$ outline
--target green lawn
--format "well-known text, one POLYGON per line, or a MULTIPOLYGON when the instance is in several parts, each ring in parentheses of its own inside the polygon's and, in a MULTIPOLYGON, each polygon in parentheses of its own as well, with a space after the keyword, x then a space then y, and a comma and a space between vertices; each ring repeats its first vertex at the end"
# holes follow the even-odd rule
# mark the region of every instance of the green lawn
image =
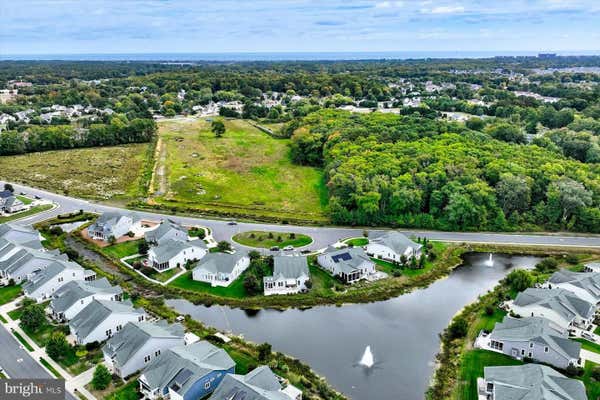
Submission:
POLYGON ((594 333, 598 335, 600 335, 600 326, 598 326, 594 329, 594 333))
POLYGON ((462 400, 478 400, 477 389, 477 377, 483 377, 484 367, 489 366, 501 366, 522 365, 522 362, 500 353, 478 349, 469 351, 464 355, 460 365, 458 391, 456 398, 462 400))
POLYGON ((50 204, 42 204, 44 205, 39 205, 32 208, 26 211, 16 213, 9 216, 0 217, 0 223, 3 223, 33 215, 46 211, 52 208, 54 206, 50 204))
POLYGON ((63 378, 61 374, 45 359, 41 357, 40 357, 39 361, 57 378, 61 379, 63 378))
MULTIPOLYGON (((326 222, 327 193, 322 169, 292 164, 289 147, 290 139, 276 139, 254 127, 244 120, 225 120, 226 131, 222 138, 216 138, 210 128, 210 123, 203 120, 185 121, 159 121, 159 132, 162 143, 161 147, 166 153, 164 160, 157 163, 157 168, 166 170, 165 194, 155 198, 154 201, 165 206, 214 212, 232 216, 257 216, 285 220, 304 219, 313 221, 326 222)), ((153 190, 157 191, 160 185, 155 181, 153 190)))
POLYGON ((246 246, 261 248, 270 248, 276 246, 280 248, 290 245, 296 247, 294 248, 305 246, 311 243, 312 239, 308 235, 290 233, 258 231, 246 231, 248 232, 237 233, 232 239, 236 242, 246 246))
POLYGON ((326 271, 316 265, 311 263, 309 266, 309 271, 311 275, 311 279, 313 286, 310 291, 310 294, 315 295, 327 295, 332 293, 332 287, 337 283, 343 285, 338 281, 326 271))
POLYGON ((590 341, 586 340, 582 338, 576 338, 572 340, 574 340, 581 343, 582 344, 582 348, 589 351, 595 352, 600 354, 600 344, 594 343, 590 341))
POLYGON ((142 239, 138 239, 140 240, 135 240, 119 243, 102 248, 102 252, 106 253, 108 255, 119 259, 139 253, 138 252, 138 246, 142 239))
POLYGON ((137 379, 132 379, 130 382, 123 386, 122 386, 115 391, 109 395, 105 397, 105 400, 137 400, 141 397, 139 391, 139 384, 137 379))
POLYGON ((93 367, 103 359, 103 354, 100 348, 89 351, 85 351, 85 346, 74 347, 70 346, 68 351, 55 361, 68 371, 71 375, 76 376, 93 367))
POLYGON ((206 292, 217 296, 237 298, 243 298, 247 296, 246 291, 243 285, 244 273, 227 287, 213 287, 209 284, 204 282, 194 281, 192 278, 192 271, 187 272, 170 283, 169 285, 172 286, 187 290, 199 292, 206 292))
POLYGON ((33 347, 16 331, 13 329, 11 329, 11 330, 13 334, 26 349, 31 352, 33 351, 33 347))
POLYGON ((181 268, 175 268, 168 270, 164 272, 159 272, 155 270, 152 268, 144 268, 143 273, 150 278, 157 280, 161 282, 165 282, 166 281, 178 273, 181 272, 181 268))
POLYGON ((15 197, 21 201, 24 205, 28 205, 32 203, 34 201, 28 197, 20 195, 16 195, 15 197))
POLYGON ((584 374, 581 378, 586 388, 587 394, 589 400, 598 399, 600 398, 600 382, 593 379, 591 375, 594 368, 600 366, 590 361, 586 361, 584 368, 584 374))
POLYGON ((19 285, 15 285, 11 286, 8 286, 0 287, 0 305, 2 305, 10 302, 16 298, 21 294, 21 286, 19 285))
POLYGON ((369 242, 368 238, 360 237, 356 237, 358 238, 351 238, 344 241, 346 244, 356 247, 361 247, 367 245, 369 242))

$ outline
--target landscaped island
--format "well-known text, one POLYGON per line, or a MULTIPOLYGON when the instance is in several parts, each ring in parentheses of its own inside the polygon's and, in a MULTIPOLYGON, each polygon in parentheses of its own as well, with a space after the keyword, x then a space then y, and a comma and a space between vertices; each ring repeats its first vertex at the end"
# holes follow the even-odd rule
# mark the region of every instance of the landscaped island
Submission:
POLYGON ((231 237, 233 241, 246 246, 260 248, 272 248, 274 247, 283 249, 284 248, 290 246, 297 248, 309 245, 313 241, 310 237, 302 234, 266 231, 248 231, 246 232, 239 233, 231 237))

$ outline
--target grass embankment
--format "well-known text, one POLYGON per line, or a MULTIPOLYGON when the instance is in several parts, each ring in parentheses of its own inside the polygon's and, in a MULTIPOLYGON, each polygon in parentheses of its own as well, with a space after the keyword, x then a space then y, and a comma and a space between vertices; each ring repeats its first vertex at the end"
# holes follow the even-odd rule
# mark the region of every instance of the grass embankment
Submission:
MULTIPOLYGON (((273 221, 326 223, 328 219, 325 214, 327 203, 327 194, 322 171, 316 168, 292 164, 289 152, 290 139, 275 139, 243 120, 225 120, 226 132, 221 138, 216 138, 210 127, 210 123, 200 119, 192 121, 159 121, 159 134, 166 156, 159 159, 155 171, 155 182, 164 172, 166 180, 166 193, 152 199, 151 206, 174 211, 273 221)), ((141 202, 136 206, 145 206, 141 202)))
POLYGON ((40 357, 39 360, 42 365, 52 373, 55 377, 59 379, 63 379, 64 378, 48 361, 42 357, 40 357))
MULTIPOLYGON (((483 376, 483 370, 484 366, 514 365, 521 364, 521 362, 491 351, 473 349, 473 344, 477 336, 482 330, 491 331, 496 323, 501 321, 507 313, 498 308, 499 304, 508 298, 514 298, 517 292, 509 287, 506 281, 502 280, 499 285, 485 295, 480 297, 476 302, 466 306, 452 321, 451 325, 458 320, 464 320, 468 327, 467 334, 462 337, 452 337, 449 329, 445 330, 441 336, 441 349, 437 357, 438 366, 432 384, 427 393, 427 400, 452 400, 477 399, 477 378, 483 376)), ((589 395, 600 391, 600 383, 591 379, 591 366, 583 376, 576 378, 584 381, 589 395)), ((540 273, 534 270, 534 282, 543 282, 549 277, 550 273, 540 273)), ((570 265, 563 260, 559 266, 579 271, 579 266, 570 265)), ((589 342, 583 346, 593 347, 599 346, 589 342)), ((550 250, 559 254, 559 249, 550 250)), ((587 258, 579 256, 581 261, 587 258)))
POLYGON ((6 286, 0 287, 0 305, 2 305, 8 303, 12 301, 19 296, 22 292, 21 286, 19 285, 13 285, 11 286, 6 286))
POLYGON ((16 331, 13 329, 12 328, 12 333, 18 340, 23 346, 26 349, 30 352, 34 351, 33 350, 33 347, 16 331))
POLYGON ((232 238, 233 241, 246 246, 258 248, 270 248, 276 246, 280 248, 288 246, 292 246, 296 248, 305 246, 312 243, 312 238, 306 235, 293 233, 283 232, 250 231, 249 231, 236 234, 232 238))
POLYGON ((5 216, 0 217, 0 223, 4 223, 23 218, 43 212, 51 209, 54 206, 51 204, 41 204, 43 205, 34 206, 28 210, 5 216))
POLYGON ((119 146, 77 149, 31 153, 21 155, 0 157, 0 178, 2 179, 77 197, 96 199, 131 199, 141 197, 145 193, 140 193, 141 181, 144 176, 143 169, 149 144, 129 144, 119 146))

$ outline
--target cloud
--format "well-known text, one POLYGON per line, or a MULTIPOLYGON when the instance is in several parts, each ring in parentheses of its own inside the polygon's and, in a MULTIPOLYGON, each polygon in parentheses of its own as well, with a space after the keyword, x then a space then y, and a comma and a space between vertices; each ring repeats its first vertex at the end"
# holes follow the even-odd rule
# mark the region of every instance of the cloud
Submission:
POLYGON ((375 8, 380 8, 378 9, 385 8, 399 8, 404 6, 404 2, 402 1, 385 1, 377 3, 376 2, 375 8))
POLYGON ((425 8, 420 11, 424 14, 453 14, 462 13, 465 11, 465 7, 460 5, 455 5, 453 6, 439 6, 431 8, 425 8))

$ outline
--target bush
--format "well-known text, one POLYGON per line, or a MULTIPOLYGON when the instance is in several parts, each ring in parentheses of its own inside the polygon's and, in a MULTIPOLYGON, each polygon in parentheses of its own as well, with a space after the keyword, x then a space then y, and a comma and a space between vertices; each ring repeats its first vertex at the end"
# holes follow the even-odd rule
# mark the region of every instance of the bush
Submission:
POLYGON ((465 337, 468 331, 468 324, 466 320, 462 317, 456 317, 448 328, 448 332, 451 339, 453 339, 465 337))
POLYGON ((579 260, 577 256, 578 255, 572 254, 568 254, 565 258, 566 262, 567 262, 570 264, 574 265, 578 264, 579 260))
POLYGON ((552 257, 548 257, 539 262, 535 267, 536 270, 543 273, 547 273, 556 271, 558 267, 558 261, 552 257))
POLYGON ((485 308, 485 313, 487 316, 491 316, 493 315, 495 311, 495 307, 491 305, 486 305, 485 308))
POLYGON ((534 279, 530 272, 520 269, 511 271, 505 278, 506 282, 513 291, 520 292, 534 285, 534 279))
POLYGON ((570 377, 577 377, 582 376, 584 372, 583 368, 577 367, 571 364, 571 365, 568 366, 565 371, 565 374, 570 377))
POLYGON ((138 245, 138 253, 144 255, 145 255, 148 253, 150 245, 145 241, 147 240, 142 240, 138 245))
POLYGON ((31 331, 35 331, 45 323, 46 323, 46 318, 44 308, 41 304, 30 304, 24 308, 23 312, 20 319, 20 323, 22 327, 31 331))
POLYGON ((596 366, 592 368, 591 375, 592 379, 596 381, 600 381, 600 366, 596 366))
POLYGON ((217 249, 221 252, 231 251, 232 248, 230 243, 226 241, 222 240, 224 241, 219 241, 217 245, 217 249))
POLYGON ((64 333, 59 331, 54 331, 50 336, 46 345, 46 351, 49 357, 55 360, 65 355, 68 351, 70 346, 67 341, 64 333))
POLYGON ((107 368, 103 364, 99 364, 94 371, 93 376, 91 383, 92 387, 96 390, 103 390, 107 388, 111 381, 111 375, 107 368))
POLYGON ((95 342, 92 342, 85 344, 85 349, 88 351, 92 351, 97 349, 100 348, 100 343, 97 341, 93 341, 95 342))
POLYGON ((271 357, 272 350, 272 346, 268 343, 263 343, 258 346, 258 361, 263 363, 268 361, 271 357))

